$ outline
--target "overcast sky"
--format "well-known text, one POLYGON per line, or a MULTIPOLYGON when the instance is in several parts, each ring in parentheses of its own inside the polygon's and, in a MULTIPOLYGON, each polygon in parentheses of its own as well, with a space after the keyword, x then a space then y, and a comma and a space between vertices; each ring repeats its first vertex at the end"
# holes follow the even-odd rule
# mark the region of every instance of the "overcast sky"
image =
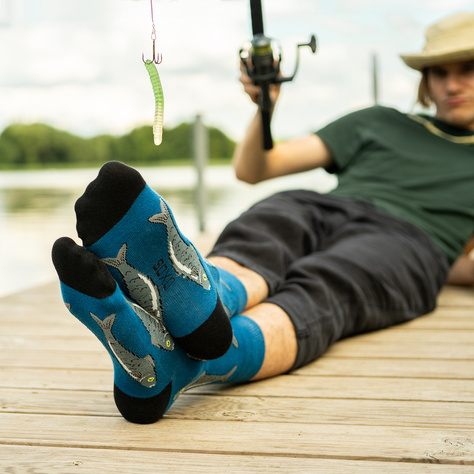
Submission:
MULTIPOLYGON (((150 82, 141 58, 142 52, 149 58, 152 50, 150 0, 0 0, 0 131, 10 123, 39 121, 85 136, 103 133, 121 134, 136 126, 153 122, 154 100, 150 82)), ((313 32, 318 38, 319 48, 316 55, 302 50, 300 69, 294 82, 283 86, 281 98, 274 120, 273 131, 276 139, 294 137, 314 130, 343 113, 372 104, 371 67, 373 54, 377 54, 380 74, 380 103, 407 111, 411 110, 415 101, 418 74, 408 69, 398 57, 399 53, 419 52, 424 42, 424 31, 428 25, 447 15, 461 11, 474 11, 472 0, 263 0, 266 35, 279 39, 284 53, 283 72, 292 73, 296 43, 307 41, 313 32)), ((235 139, 240 139, 255 108, 244 94, 238 81, 239 71, 238 49, 251 38, 249 0, 153 0, 158 48, 163 55, 163 62, 159 67, 165 98, 165 126, 172 127, 201 113, 207 124, 219 127, 235 139)))

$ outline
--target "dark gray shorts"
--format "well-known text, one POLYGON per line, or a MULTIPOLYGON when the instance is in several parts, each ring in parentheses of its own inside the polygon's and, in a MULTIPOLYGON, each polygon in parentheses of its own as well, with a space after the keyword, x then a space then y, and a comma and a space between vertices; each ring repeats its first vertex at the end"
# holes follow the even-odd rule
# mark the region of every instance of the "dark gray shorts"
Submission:
POLYGON ((429 237, 412 225, 378 210, 372 205, 308 191, 297 190, 279 193, 255 205, 226 227, 216 243, 211 255, 225 256, 257 272, 266 280, 269 290, 268 302, 278 305, 289 315, 295 327, 298 341, 298 354, 294 368, 304 365, 320 356, 336 341, 345 337, 386 327, 409 320, 432 311, 435 307, 438 294, 446 280, 449 267, 447 260, 429 237))

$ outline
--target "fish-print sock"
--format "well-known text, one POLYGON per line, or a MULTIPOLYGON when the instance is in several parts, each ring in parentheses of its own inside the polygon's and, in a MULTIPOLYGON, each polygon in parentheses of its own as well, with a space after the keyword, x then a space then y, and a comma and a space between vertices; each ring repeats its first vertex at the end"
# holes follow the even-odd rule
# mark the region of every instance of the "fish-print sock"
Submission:
POLYGON ((91 330, 108 351, 113 361, 114 373, 114 396, 117 407, 126 420, 136 423, 152 423, 160 419, 181 393, 196 386, 214 383, 249 381, 258 372, 263 362, 265 351, 265 343, 259 326, 251 319, 239 315, 232 318, 234 337, 230 350, 221 358, 205 362, 192 359, 176 344, 160 323, 153 322, 153 316, 126 298, 104 263, 83 247, 79 246, 71 239, 64 237, 55 242, 52 253, 53 262, 59 277, 63 300, 71 313, 91 330))
POLYGON ((148 312, 161 314, 166 326, 174 338, 189 355, 201 360, 208 360, 220 357, 229 349, 232 341, 232 330, 229 317, 239 313, 246 307, 247 295, 242 283, 234 276, 215 267, 202 257, 192 244, 180 232, 172 214, 163 198, 151 189, 137 171, 119 162, 109 162, 102 167, 96 179, 90 183, 85 192, 76 202, 77 231, 86 248, 103 260, 110 268, 113 276, 125 293, 148 312))

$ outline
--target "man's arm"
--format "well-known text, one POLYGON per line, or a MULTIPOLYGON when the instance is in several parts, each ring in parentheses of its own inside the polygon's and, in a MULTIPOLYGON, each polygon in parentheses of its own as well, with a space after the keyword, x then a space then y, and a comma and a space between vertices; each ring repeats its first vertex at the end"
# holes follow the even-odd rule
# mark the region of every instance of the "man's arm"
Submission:
MULTIPOLYGON (((237 178, 248 183, 254 184, 267 179, 309 170, 320 167, 329 167, 333 161, 331 152, 321 139, 315 134, 295 140, 277 144, 269 151, 264 150, 262 134, 262 124, 259 110, 248 128, 245 136, 234 152, 233 163, 237 178)), ((246 92, 254 102, 257 102, 259 89, 251 80, 242 67, 242 74, 240 79, 246 92)), ((279 95, 280 85, 271 87, 272 100, 275 105, 279 95)))
POLYGON ((449 273, 447 283, 450 284, 468 286, 474 286, 474 235, 470 242, 466 246, 466 252, 457 259, 452 266, 449 273))

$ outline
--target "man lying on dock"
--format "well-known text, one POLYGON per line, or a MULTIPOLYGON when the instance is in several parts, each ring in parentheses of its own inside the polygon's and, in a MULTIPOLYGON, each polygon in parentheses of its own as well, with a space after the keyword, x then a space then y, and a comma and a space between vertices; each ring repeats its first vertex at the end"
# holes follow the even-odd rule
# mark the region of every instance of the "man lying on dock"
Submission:
MULTIPOLYGON (((69 310, 97 336, 109 352, 114 363, 114 389, 117 408, 129 422, 150 423, 160 419, 181 392, 206 383, 252 381, 285 373, 314 361, 339 339, 395 325, 428 313, 435 308, 438 295, 445 282, 474 285, 474 262, 463 252, 474 231, 474 12, 449 17, 427 29, 425 47, 421 53, 402 56, 406 64, 422 73, 418 101, 436 108, 435 116, 405 114, 379 105, 344 116, 310 136, 276 145, 270 152, 263 149, 260 113, 256 115, 234 157, 236 177, 250 183, 321 167, 339 176, 338 187, 326 195, 304 190, 281 192, 258 203, 225 227, 208 258, 204 258, 181 233, 166 202, 151 189, 136 170, 117 162, 107 163, 76 203, 77 230, 83 246, 64 236, 53 246, 53 261, 60 279, 63 298, 69 310)), ((243 71, 241 80, 247 93, 255 100, 259 91, 243 71)), ((277 85, 271 91, 275 103, 279 95, 277 85)))

